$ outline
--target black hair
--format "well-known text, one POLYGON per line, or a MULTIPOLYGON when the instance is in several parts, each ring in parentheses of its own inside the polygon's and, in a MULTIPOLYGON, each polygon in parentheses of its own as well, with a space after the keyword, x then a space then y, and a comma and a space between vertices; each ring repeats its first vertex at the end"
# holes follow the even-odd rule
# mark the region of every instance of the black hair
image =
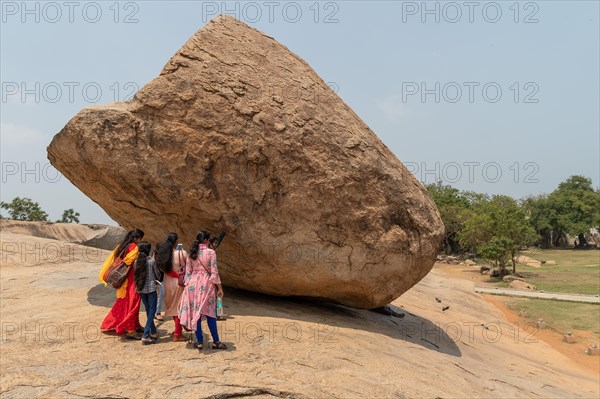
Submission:
POLYGON ((127 233, 126 235, 120 243, 117 248, 117 249, 115 253, 115 257, 118 257, 123 251, 125 249, 137 238, 142 239, 144 236, 144 232, 140 229, 135 228, 127 233))
POLYGON ((139 243, 138 248, 139 252, 138 257, 134 264, 134 275, 136 287, 138 291, 142 290, 146 282, 148 258, 151 250, 151 244, 147 242, 139 243))
POLYGON ((166 241, 156 245, 155 259, 157 263, 158 268, 164 273, 168 273, 172 271, 173 267, 172 262, 173 250, 177 244, 178 236, 175 232, 171 232, 167 234, 166 241))
POLYGON ((167 242, 171 243, 174 248, 176 244, 178 239, 178 235, 174 232, 169 232, 167 235, 166 242, 167 242))
POLYGON ((209 239, 209 243, 211 246, 217 244, 219 240, 218 237, 214 237, 214 236, 209 239))
POLYGON ((199 249, 199 245, 207 240, 210 240, 210 236, 211 237, 209 232, 202 230, 204 231, 201 231, 197 234, 196 239, 192 244, 192 246, 189 252, 189 257, 194 260, 197 259, 199 249))

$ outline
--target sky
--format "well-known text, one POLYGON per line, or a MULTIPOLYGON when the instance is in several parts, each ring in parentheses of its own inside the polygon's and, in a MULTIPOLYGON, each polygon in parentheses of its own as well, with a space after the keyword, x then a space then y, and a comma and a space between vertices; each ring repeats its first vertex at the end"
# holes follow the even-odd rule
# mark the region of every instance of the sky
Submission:
POLYGON ((560 182, 575 174, 591 178, 595 188, 600 185, 600 59, 599 1, 454 1, 234 1, 110 1, 5 1, 1 1, 0 54, 1 105, 0 116, 0 150, 1 170, 0 200, 7 202, 18 196, 37 200, 53 221, 61 217, 63 209, 72 208, 81 213, 80 222, 116 224, 103 211, 50 165, 45 150, 52 139, 77 112, 84 107, 129 99, 141 87, 153 79, 191 35, 219 13, 227 13, 275 38, 307 62, 364 121, 423 184, 440 181, 463 190, 509 195, 515 198, 552 192, 560 182))

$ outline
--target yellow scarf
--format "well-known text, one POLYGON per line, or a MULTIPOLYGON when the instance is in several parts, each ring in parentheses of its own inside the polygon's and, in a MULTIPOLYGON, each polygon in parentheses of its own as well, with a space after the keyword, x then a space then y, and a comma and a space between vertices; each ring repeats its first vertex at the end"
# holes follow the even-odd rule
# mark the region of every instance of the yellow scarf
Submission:
MULTIPOLYGON (((107 270, 112 264, 114 260, 118 246, 113 250, 110 256, 106 259, 103 265, 99 274, 99 281, 103 283, 106 286, 108 283, 103 279, 104 275, 107 270)), ((123 260, 125 264, 130 265, 137 259, 139 251, 137 245, 136 245, 134 249, 127 253, 123 260)), ((123 284, 116 292, 117 298, 125 298, 127 291, 127 285, 128 281, 126 279, 123 284)))

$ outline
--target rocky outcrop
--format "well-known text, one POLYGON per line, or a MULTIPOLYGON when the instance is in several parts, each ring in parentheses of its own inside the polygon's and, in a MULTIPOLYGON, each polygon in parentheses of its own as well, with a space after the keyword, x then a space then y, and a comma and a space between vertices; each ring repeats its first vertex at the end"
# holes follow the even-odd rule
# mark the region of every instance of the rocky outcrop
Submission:
POLYGON ((517 263, 526 265, 530 267, 540 268, 542 266, 542 262, 539 260, 522 255, 514 258, 514 261, 517 263))
POLYGON ((526 282, 520 279, 516 279, 514 280, 509 282, 509 287, 514 289, 521 290, 534 290, 534 292, 537 288, 533 285, 526 282))
POLYGON ((189 244, 199 229, 228 232, 219 253, 220 274, 225 284, 263 293, 321 298, 360 308, 373 308, 389 303, 427 275, 435 260, 444 228, 436 208, 423 187, 358 116, 319 77, 308 64, 272 38, 232 18, 221 15, 201 29, 169 60, 160 75, 139 91, 131 102, 84 108, 57 134, 48 148, 48 156, 53 165, 124 227, 141 227, 151 241, 162 240, 166 231, 176 231, 189 244))
POLYGON ((86 224, 64 223, 29 221, 5 220, 0 220, 0 230, 15 234, 26 235, 55 240, 92 247, 100 249, 113 250, 123 237, 125 233, 123 229, 119 227, 97 224, 86 224))

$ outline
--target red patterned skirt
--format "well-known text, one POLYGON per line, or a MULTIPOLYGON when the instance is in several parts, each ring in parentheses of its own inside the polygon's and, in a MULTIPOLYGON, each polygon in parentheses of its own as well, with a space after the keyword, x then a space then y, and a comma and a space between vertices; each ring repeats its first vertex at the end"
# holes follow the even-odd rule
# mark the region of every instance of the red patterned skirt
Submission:
POLYGON ((117 298, 111 310, 105 318, 101 326, 102 331, 114 331, 119 335, 127 332, 136 330, 136 328, 141 327, 139 320, 139 314, 141 297, 136 291, 136 287, 134 277, 134 268, 131 267, 128 274, 127 281, 126 296, 123 298, 117 298))

